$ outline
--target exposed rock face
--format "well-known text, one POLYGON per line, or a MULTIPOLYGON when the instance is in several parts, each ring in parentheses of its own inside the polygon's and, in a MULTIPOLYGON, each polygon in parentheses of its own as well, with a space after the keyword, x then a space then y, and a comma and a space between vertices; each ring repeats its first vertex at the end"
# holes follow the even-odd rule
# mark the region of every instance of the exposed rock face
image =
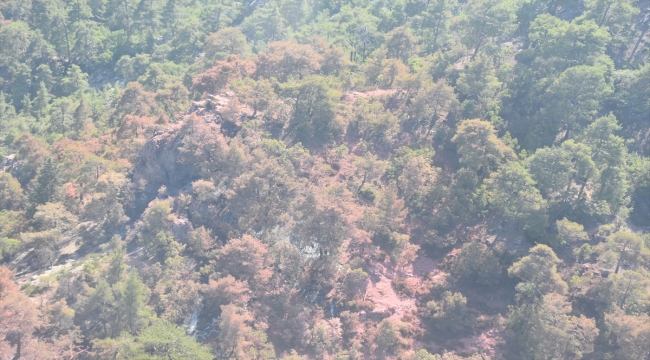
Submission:
POLYGON ((181 131, 182 123, 171 125, 162 132, 154 133, 153 137, 147 141, 139 152, 137 160, 129 173, 134 186, 136 196, 133 213, 127 214, 132 218, 137 218, 146 208, 150 202, 158 196, 162 186, 166 188, 167 195, 175 195, 182 189, 190 186, 191 182, 198 178, 197 164, 188 163, 184 164, 179 161, 180 150, 187 140, 186 135, 181 131))
POLYGON ((195 173, 192 168, 181 164, 176 161, 178 154, 178 148, 182 145, 184 137, 180 131, 180 124, 174 124, 167 128, 163 133, 155 134, 152 138, 148 140, 140 151, 137 161, 131 173, 133 182, 135 183, 137 190, 152 198, 156 196, 161 186, 165 185, 169 191, 174 192, 190 183, 195 175, 195 173))
POLYGON ((176 240, 184 244, 188 242, 190 233, 193 229, 192 223, 186 218, 182 217, 183 218, 175 218, 173 223, 171 227, 171 230, 176 240))
POLYGON ((4 171, 11 173, 14 177, 18 177, 17 176, 16 172, 20 169, 19 168, 21 162, 17 159, 16 158, 16 154, 11 154, 7 156, 0 162, 0 172, 6 172, 4 171))
POLYGON ((179 123, 171 125, 162 132, 158 131, 146 142, 140 152, 133 168, 129 174, 134 185, 136 193, 135 209, 133 214, 129 214, 132 218, 142 213, 150 201, 157 197, 160 189, 164 185, 169 195, 176 195, 180 189, 189 187, 192 181, 197 180, 202 172, 202 164, 198 162, 179 162, 180 151, 189 147, 193 148, 192 152, 197 152, 196 146, 200 146, 199 152, 210 153, 205 149, 210 148, 209 142, 218 138, 231 137, 239 130, 240 126, 234 132, 232 124, 248 114, 240 109, 236 112, 226 111, 228 102, 232 94, 223 94, 201 101, 193 103, 185 114, 185 118, 179 123), (194 131, 183 131, 183 125, 190 118, 197 123, 194 131))

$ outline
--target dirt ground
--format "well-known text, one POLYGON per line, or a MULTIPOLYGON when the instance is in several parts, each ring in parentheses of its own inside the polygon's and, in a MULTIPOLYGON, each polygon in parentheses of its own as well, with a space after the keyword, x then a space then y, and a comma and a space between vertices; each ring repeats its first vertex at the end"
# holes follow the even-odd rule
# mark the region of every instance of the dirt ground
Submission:
POLYGON ((396 271, 384 265, 379 263, 371 270, 370 279, 364 295, 364 300, 373 302, 375 307, 371 312, 375 314, 386 314, 391 321, 397 321, 401 320, 405 313, 416 310, 416 300, 412 297, 400 297, 395 291, 392 286, 391 281, 396 275, 396 271))

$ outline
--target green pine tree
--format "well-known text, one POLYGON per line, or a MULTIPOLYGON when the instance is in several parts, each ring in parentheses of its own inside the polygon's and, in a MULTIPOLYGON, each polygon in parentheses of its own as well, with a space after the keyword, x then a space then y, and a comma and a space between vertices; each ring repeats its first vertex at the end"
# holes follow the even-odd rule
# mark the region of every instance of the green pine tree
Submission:
POLYGON ((51 99, 52 98, 44 82, 40 82, 39 89, 32 105, 33 113, 36 118, 40 120, 44 115, 51 99))
POLYGON ((31 190, 29 194, 29 208, 27 212, 28 217, 31 218, 34 214, 37 206, 45 203, 57 201, 59 197, 60 181, 59 171, 52 158, 47 157, 37 176, 33 181, 31 190))
POLYGON ((31 100, 29 94, 25 94, 23 98, 22 103, 23 107, 22 112, 25 116, 31 116, 32 114, 32 105, 31 100))
POLYGON ((129 275, 123 284, 116 284, 116 287, 120 288, 120 302, 118 306, 118 321, 122 329, 127 330, 131 333, 136 333, 143 327, 143 318, 146 313, 147 289, 145 285, 138 276, 137 272, 133 271, 129 275))

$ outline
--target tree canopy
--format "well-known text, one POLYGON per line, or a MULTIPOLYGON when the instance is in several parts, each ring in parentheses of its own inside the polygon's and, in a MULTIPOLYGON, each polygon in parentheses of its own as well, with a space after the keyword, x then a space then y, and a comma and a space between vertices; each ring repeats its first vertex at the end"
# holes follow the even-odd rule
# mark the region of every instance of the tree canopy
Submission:
POLYGON ((0 0, 0 358, 15 359, 397 359, 650 359, 650 158, 650 11, 647 0, 397 0, 357 1, 281 0, 0 0))

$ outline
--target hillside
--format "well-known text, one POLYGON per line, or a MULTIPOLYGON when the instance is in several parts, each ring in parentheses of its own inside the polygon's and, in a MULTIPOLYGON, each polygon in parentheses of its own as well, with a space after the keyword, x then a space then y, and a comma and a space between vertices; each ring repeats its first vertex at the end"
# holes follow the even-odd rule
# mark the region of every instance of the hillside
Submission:
POLYGON ((337 2, 278 0, 246 2, 223 0, 0 0, 0 359, 402 359, 406 360, 507 359, 650 359, 650 4, 644 0, 417 0, 337 2))

